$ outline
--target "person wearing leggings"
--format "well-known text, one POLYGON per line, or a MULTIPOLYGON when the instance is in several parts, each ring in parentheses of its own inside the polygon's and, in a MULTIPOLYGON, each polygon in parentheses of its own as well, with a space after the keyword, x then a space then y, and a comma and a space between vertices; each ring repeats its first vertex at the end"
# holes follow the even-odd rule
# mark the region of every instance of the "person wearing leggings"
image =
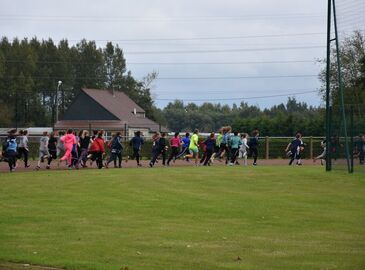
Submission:
POLYGON ((233 137, 231 137, 230 141, 231 159, 229 165, 235 165, 239 152, 239 148, 242 143, 237 131, 235 131, 233 137))
MULTIPOLYGON (((182 149, 177 155, 175 158, 175 159, 179 159, 179 158, 188 154, 189 154, 190 137, 190 134, 187 132, 185 135, 185 137, 181 139, 182 149)), ((188 157, 187 159, 186 157, 186 161, 189 161, 188 157)))
POLYGON ((137 166, 140 167, 142 166, 140 162, 141 155, 140 154, 141 149, 143 144, 144 144, 144 140, 141 136, 141 132, 140 131, 136 131, 138 132, 135 132, 135 135, 130 142, 130 147, 131 145, 133 149, 133 153, 132 158, 136 158, 137 166))
POLYGON ((121 132, 117 132, 111 142, 111 154, 109 160, 105 163, 105 167, 108 168, 109 164, 113 161, 114 161, 114 168, 116 168, 117 167, 116 162, 118 158, 118 167, 121 168, 122 166, 122 156, 123 146, 122 141, 121 132))
POLYGON ((259 132, 258 130, 254 130, 252 133, 252 135, 250 138, 249 144, 248 144, 250 152, 250 156, 252 156, 254 160, 253 163, 254 166, 258 165, 257 164, 258 153, 259 139, 259 132))
POLYGON ((177 132, 173 135, 175 136, 171 138, 170 141, 171 152, 167 162, 168 167, 169 166, 172 159, 175 158, 175 160, 178 154, 179 154, 180 144, 180 140, 181 140, 178 132, 177 132))
POLYGON ((200 164, 204 163, 203 164, 203 166, 206 166, 211 164, 210 160, 215 150, 216 143, 215 134, 213 131, 208 138, 204 141, 204 144, 206 148, 205 154, 201 160, 200 159, 200 164))
POLYGON ((57 145, 58 141, 53 131, 50 135, 50 137, 48 143, 48 153, 49 151, 48 163, 46 167, 46 169, 50 169, 51 162, 55 159, 57 159, 57 145))
POLYGON ((28 164, 29 149, 28 144, 28 139, 27 134, 28 136, 28 131, 26 130, 19 132, 20 136, 19 137, 18 154, 18 158, 22 158, 23 156, 24 166, 25 168, 29 168, 31 166, 29 165, 28 164))
POLYGON ((5 142, 5 148, 3 144, 3 149, 5 156, 6 160, 7 159, 10 171, 11 172, 15 171, 16 166, 17 154, 17 144, 16 139, 15 132, 11 132, 5 142))

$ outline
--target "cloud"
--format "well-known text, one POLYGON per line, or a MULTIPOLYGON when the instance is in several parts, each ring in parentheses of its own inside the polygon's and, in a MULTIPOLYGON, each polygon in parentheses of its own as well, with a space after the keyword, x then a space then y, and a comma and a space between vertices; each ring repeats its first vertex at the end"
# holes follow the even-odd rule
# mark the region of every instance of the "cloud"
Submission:
MULTIPOLYGON (((216 37, 243 36, 260 36, 293 33, 318 33, 312 36, 291 36, 214 40, 189 40, 130 42, 118 42, 125 52, 127 63, 144 62, 250 62, 312 60, 325 57, 325 48, 265 51, 230 52, 210 53, 134 55, 127 53, 133 51, 222 50, 238 49, 294 47, 325 45, 326 19, 326 1, 309 0, 305 1, 281 0, 272 1, 266 0, 253 1, 233 0, 220 1, 196 0, 187 0, 91 1, 76 1, 66 0, 59 2, 42 0, 32 1, 21 0, 17 1, 2 1, 0 32, 7 37, 30 37, 77 40, 84 38, 94 40, 111 40, 153 38, 216 37)), ((224 80, 159 80, 155 82, 154 95, 158 98, 191 98, 202 99, 208 96, 216 98, 241 97, 276 94, 280 91, 285 93, 302 89, 314 90, 320 86, 318 79, 314 78, 299 78, 224 80)), ((138 79, 153 70, 157 70, 160 77, 196 77, 270 75, 318 74, 319 66, 313 63, 260 64, 222 65, 129 65, 128 67, 138 79)), ((250 101, 264 107, 286 101, 285 97, 250 101)), ((297 98, 313 105, 321 104, 317 94, 308 94, 297 98)), ((167 102, 157 101, 157 105, 164 106, 167 102)), ((98 41, 98 45, 103 46, 106 42, 98 41)))

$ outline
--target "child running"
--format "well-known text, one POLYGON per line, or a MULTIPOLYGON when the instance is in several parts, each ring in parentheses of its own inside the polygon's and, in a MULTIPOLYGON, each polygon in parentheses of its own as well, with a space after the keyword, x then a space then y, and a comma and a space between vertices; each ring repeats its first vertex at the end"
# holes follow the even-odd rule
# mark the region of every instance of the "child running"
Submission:
POLYGON ((160 140, 161 137, 159 131, 152 136, 152 158, 149 164, 150 167, 152 168, 155 164, 157 159, 161 152, 161 149, 159 144, 160 140))
POLYGON ((105 152, 105 148, 104 146, 105 142, 103 138, 104 132, 103 130, 100 130, 97 135, 95 139, 93 140, 92 147, 94 151, 94 156, 98 169, 102 169, 103 167, 103 155, 105 152))
POLYGON ((316 160, 320 159, 321 163, 321 165, 323 165, 326 159, 326 141, 327 140, 323 139, 320 144, 321 148, 323 149, 322 153, 318 156, 314 158, 313 157, 313 161, 315 164, 316 160))
POLYGON ((296 158, 297 162, 296 165, 302 165, 301 160, 301 156, 300 154, 304 145, 302 139, 302 135, 298 132, 295 137, 295 138, 292 142, 288 144, 285 151, 288 152, 290 148, 290 160, 289 165, 292 165, 293 162, 296 158))
POLYGON ((180 145, 180 140, 181 140, 178 132, 177 132, 173 135, 175 136, 171 138, 170 141, 171 152, 167 162, 168 167, 170 165, 170 161, 174 158, 176 159, 176 157, 179 153, 180 145))
POLYGON ((17 144, 16 140, 15 131, 10 131, 8 137, 6 140, 3 145, 3 150, 2 148, 5 157, 8 163, 10 172, 14 172, 16 168, 17 152, 17 144))
MULTIPOLYGON (((64 154, 65 151, 63 143, 60 139, 58 139, 57 146, 57 157, 59 157, 64 154)), ((59 133, 58 131, 58 138, 60 138, 65 135, 65 132, 64 131, 60 131, 59 133)))
POLYGON ((131 145, 133 149, 133 153, 132 158, 136 158, 137 166, 137 167, 141 167, 142 166, 140 162, 140 157, 141 157, 140 153, 143 143, 144 145, 144 140, 141 136, 141 132, 140 131, 136 131, 138 132, 135 132, 135 135, 130 142, 130 147, 131 145))
POLYGON ((200 161, 200 164, 204 163, 203 164, 203 166, 210 166, 211 164, 210 160, 215 150, 216 141, 214 132, 212 132, 208 138, 204 141, 204 144, 206 147, 205 155, 203 157, 200 161))
POLYGON ((23 157, 24 165, 25 168, 29 168, 31 166, 29 165, 28 164, 29 149, 28 144, 28 136, 27 138, 28 131, 26 130, 22 131, 20 131, 19 141, 18 150, 18 157, 21 158, 23 157))
POLYGON ((259 141, 259 132, 257 129, 252 132, 252 136, 249 141, 248 146, 249 146, 250 156, 252 156, 254 160, 253 161, 253 166, 257 166, 258 151, 259 141))
POLYGON ((240 137, 239 138, 238 133, 236 130, 234 133, 234 136, 231 137, 230 140, 231 159, 229 164, 230 166, 234 165, 238 156, 239 152, 240 145, 242 144, 240 137))
POLYGON ((195 165, 198 166, 199 156, 199 137, 198 139, 199 130, 197 129, 195 129, 194 133, 191 138, 190 142, 189 149, 190 154, 185 156, 185 158, 194 158, 195 156, 195 165))
POLYGON ((231 128, 232 127, 228 126, 226 127, 222 127, 221 129, 221 133, 222 137, 221 138, 221 142, 219 147, 219 151, 213 155, 215 156, 212 157, 212 161, 216 158, 222 158, 226 153, 226 164, 228 164, 229 156, 229 144, 231 128))
POLYGON ((87 167, 86 163, 87 159, 88 152, 90 141, 91 137, 90 139, 89 133, 87 130, 83 130, 83 131, 80 137, 79 142, 80 153, 78 162, 83 168, 87 167))
POLYGON ((239 157, 242 158, 243 158, 243 165, 246 166, 247 166, 247 151, 249 148, 248 144, 247 143, 248 135, 247 133, 243 133, 242 135, 241 133, 241 145, 239 151, 239 157))
MULTIPOLYGON (((185 135, 185 137, 181 139, 182 149, 178 154, 175 159, 179 159, 181 157, 186 155, 186 153, 187 155, 189 151, 190 139, 190 133, 187 132, 185 135)), ((187 159, 186 157, 186 161, 189 161, 188 157, 187 159)))
POLYGON ((65 153, 61 159, 60 158, 59 163, 67 160, 68 167, 71 168, 72 168, 72 152, 73 148, 76 143, 76 138, 74 134, 72 129, 68 129, 67 132, 67 134, 61 137, 60 140, 63 144, 64 145, 65 153))
POLYGON ((48 133, 47 131, 43 132, 43 136, 40 139, 39 156, 38 165, 37 163, 36 170, 39 170, 40 168, 41 162, 43 163, 45 158, 49 159, 50 157, 50 155, 48 150, 48 146, 49 140, 48 133))
POLYGON ((90 159, 90 165, 91 167, 93 163, 96 159, 97 149, 97 144, 94 144, 94 140, 97 138, 99 130, 93 130, 93 135, 90 140, 91 145, 90 146, 88 153, 88 157, 86 158, 90 159))
POLYGON ((46 167, 46 169, 50 169, 51 162, 55 159, 57 159, 57 145, 58 141, 56 137, 54 132, 53 131, 50 135, 48 143, 48 153, 49 151, 48 163, 46 167))
POLYGON ((109 159, 108 162, 105 163, 105 167, 108 168, 109 164, 113 161, 114 161, 114 168, 117 168, 116 162, 118 158, 118 167, 121 168, 122 168, 122 156, 123 146, 122 141, 121 132, 117 132, 111 142, 111 154, 109 159))

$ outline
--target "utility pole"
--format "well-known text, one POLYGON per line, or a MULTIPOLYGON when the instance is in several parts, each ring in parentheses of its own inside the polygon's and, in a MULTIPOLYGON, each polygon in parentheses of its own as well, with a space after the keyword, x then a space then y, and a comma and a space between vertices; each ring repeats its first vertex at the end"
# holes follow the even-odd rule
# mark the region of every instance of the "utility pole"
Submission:
POLYGON ((330 61, 331 29, 331 8, 332 0, 328 0, 328 4, 327 25, 327 56, 326 77, 326 171, 331 171, 331 158, 330 153, 331 155, 330 148, 331 143, 330 124, 331 126, 330 119, 331 112, 330 109, 330 61))

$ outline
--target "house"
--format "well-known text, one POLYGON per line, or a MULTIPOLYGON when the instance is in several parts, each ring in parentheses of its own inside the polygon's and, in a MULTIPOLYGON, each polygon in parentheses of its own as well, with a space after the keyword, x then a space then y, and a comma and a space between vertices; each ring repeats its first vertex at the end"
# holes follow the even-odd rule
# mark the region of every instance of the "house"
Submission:
POLYGON ((135 131, 139 130, 146 136, 158 131, 168 132, 168 129, 151 120, 146 118, 145 111, 132 100, 127 95, 120 91, 93 89, 86 89, 84 88, 75 98, 64 114, 62 120, 55 122, 55 130, 64 130, 71 128, 78 130, 86 129, 87 130, 96 130, 103 129, 108 132, 121 131, 128 136, 133 136, 135 131))

